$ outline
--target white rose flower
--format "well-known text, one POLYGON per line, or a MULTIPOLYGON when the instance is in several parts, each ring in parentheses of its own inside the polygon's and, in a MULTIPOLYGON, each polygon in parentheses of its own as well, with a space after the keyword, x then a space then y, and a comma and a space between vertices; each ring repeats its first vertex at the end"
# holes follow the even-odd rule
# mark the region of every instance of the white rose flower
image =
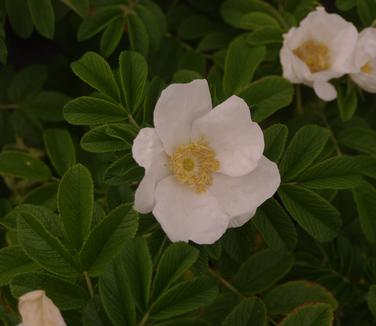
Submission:
POLYGON ((354 56, 354 61, 356 72, 351 74, 351 77, 355 83, 365 90, 372 93, 376 93, 376 28, 366 28, 360 33, 357 45, 354 56))
POLYGON ((67 326, 59 310, 51 300, 46 296, 45 291, 41 290, 37 290, 25 294, 19 298, 18 308, 22 318, 22 323, 18 326, 67 326))
POLYGON ((288 33, 284 35, 284 39, 283 46, 280 53, 280 58, 283 69, 283 76, 293 83, 302 83, 313 88, 318 97, 325 101, 331 101, 337 97, 337 93, 335 87, 327 81, 331 79, 340 77, 354 70, 353 61, 353 54, 357 43, 358 33, 354 25, 336 14, 328 14, 323 7, 319 7, 309 14, 301 21, 299 26, 295 28, 291 28, 288 33))
POLYGON ((257 123, 251 121, 250 111, 245 101, 234 95, 213 109, 207 80, 196 80, 187 84, 172 84, 163 91, 157 103, 154 113, 155 128, 143 128, 134 141, 132 150, 134 158, 139 165, 145 168, 145 175, 135 194, 135 209, 142 213, 152 212, 171 241, 193 241, 199 244, 211 244, 221 237, 228 227, 237 227, 242 225, 254 215, 258 206, 274 194, 280 183, 280 176, 277 165, 262 155, 264 148, 264 139, 262 131, 257 123))

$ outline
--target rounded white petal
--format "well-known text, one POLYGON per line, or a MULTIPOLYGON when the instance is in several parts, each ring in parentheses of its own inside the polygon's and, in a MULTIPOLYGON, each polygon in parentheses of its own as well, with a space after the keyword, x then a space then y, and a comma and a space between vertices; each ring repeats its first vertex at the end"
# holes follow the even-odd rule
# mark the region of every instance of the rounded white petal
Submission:
POLYGON ((364 73, 360 72, 362 73, 351 74, 351 77, 353 81, 363 89, 368 92, 372 93, 376 93, 376 74, 368 74, 364 73))
POLYGON ((182 185, 176 181, 175 177, 169 176, 157 184, 156 193, 156 204, 153 213, 156 218, 171 241, 192 241, 199 244, 212 244, 222 236, 228 227, 229 221, 229 217, 219 205, 216 199, 208 192, 197 194, 188 187, 182 185))
POLYGON ((22 318, 22 325, 29 326, 67 326, 59 310, 51 300, 46 296, 44 291, 40 290, 29 292, 19 298, 18 308, 22 318))
POLYGON ((235 228, 243 226, 246 222, 247 222, 255 215, 256 211, 255 209, 254 211, 240 215, 232 217, 230 220, 229 227, 231 228, 235 228))
POLYGON ((184 84, 173 84, 169 86, 162 92, 155 109, 154 114, 154 123, 157 133, 163 144, 165 150, 168 154, 172 154, 175 148, 182 144, 190 142, 191 130, 193 121, 209 112, 212 107, 211 97, 207 81, 205 80, 195 80, 190 83, 184 84))
POLYGON ((135 196, 134 209, 139 212, 143 214, 149 213, 153 210, 155 203, 155 190, 157 183, 170 174, 170 170, 168 166, 168 156, 163 152, 154 157, 152 162, 150 166, 146 171, 144 177, 140 183, 136 191, 135 196))
POLYGON ((142 128, 139 132, 135 139, 134 138, 132 149, 132 153, 133 157, 138 164, 143 167, 147 170, 150 166, 154 156, 159 153, 163 151, 162 143, 159 139, 158 135, 156 133, 154 128, 142 128))
POLYGON ((334 100, 337 96, 337 92, 334 86, 331 84, 327 82, 324 82, 318 81, 314 83, 313 86, 315 92, 319 98, 325 101, 330 101, 334 100))
POLYGON ((273 196, 280 184, 280 176, 278 168, 276 164, 268 159, 263 155, 257 166, 252 172, 245 176, 241 177, 231 177, 218 173, 214 175, 213 185, 207 190, 215 196, 220 204, 231 217, 236 217, 248 214, 250 215, 266 200, 273 196))
POLYGON ((233 96, 216 107, 203 117, 194 121, 192 131, 192 139, 198 139, 202 137, 209 142, 209 146, 213 149, 220 164, 220 168, 219 172, 232 176, 239 176, 247 174, 255 168, 259 159, 261 158, 264 148, 264 139, 262 131, 258 124, 251 121, 250 110, 244 100, 237 96, 233 96))

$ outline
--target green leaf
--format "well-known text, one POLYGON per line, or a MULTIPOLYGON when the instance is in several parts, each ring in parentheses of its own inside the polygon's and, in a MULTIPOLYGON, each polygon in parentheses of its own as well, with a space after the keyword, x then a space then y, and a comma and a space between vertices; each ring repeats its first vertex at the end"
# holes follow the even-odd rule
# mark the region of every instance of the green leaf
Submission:
POLYGON ((11 290, 14 297, 19 297, 28 292, 36 290, 43 289, 48 297, 57 305, 60 310, 81 309, 89 300, 89 294, 87 290, 81 287, 64 280, 48 274, 36 273, 28 273, 16 277, 11 283, 11 290))
POLYGON ((48 129, 44 131, 43 136, 46 149, 49 157, 59 175, 63 175, 71 166, 75 164, 76 160, 75 148, 71 137, 69 133, 66 129, 48 129))
POLYGON ((22 204, 29 204, 40 205, 50 209, 50 210, 55 211, 57 208, 57 198, 58 182, 53 182, 51 183, 45 183, 40 186, 35 188, 26 194, 26 195, 22 200, 22 204))
POLYGON ((295 249, 297 242, 297 235, 295 227, 289 216, 286 213, 278 202, 272 198, 265 202, 262 206, 257 209, 256 215, 252 220, 258 230, 267 244, 269 248, 279 252, 289 252, 295 249))
POLYGON ((222 324, 222 326, 263 326, 267 324, 266 315, 266 311, 264 303, 259 299, 255 297, 251 297, 253 298, 244 299, 240 304, 235 307, 232 311, 226 318, 222 324))
POLYGON ((293 255, 276 253, 270 249, 266 249, 259 251, 251 256, 243 263, 233 279, 233 284, 240 290, 248 294, 258 293, 270 287, 290 271, 293 265, 294 259, 293 255))
POLYGON ((43 36, 47 38, 52 39, 54 35, 55 27, 55 14, 50 0, 28 0, 28 3, 33 23, 39 33, 43 36))
POLYGON ((26 254, 41 266, 52 273, 64 276, 76 276, 80 274, 80 268, 77 261, 60 242, 58 238, 51 233, 38 219, 36 215, 23 212, 18 219, 18 225, 17 229, 19 242, 26 254))
POLYGON ((85 17, 87 16, 89 8, 89 0, 61 0, 65 5, 69 7, 73 10, 79 15, 84 18, 85 17))
POLYGON ((356 6, 356 0, 336 0, 335 4, 338 9, 342 11, 348 11, 352 9, 356 6))
POLYGON ((282 77, 276 76, 266 76, 250 84, 239 93, 239 96, 243 98, 247 102, 251 109, 252 121, 260 122, 271 115, 278 110, 289 105, 291 103, 293 96, 293 88, 291 83, 282 77))
POLYGON ((257 29, 249 34, 247 38, 247 42, 252 45, 255 46, 273 44, 278 44, 282 43, 283 39, 282 36, 283 32, 280 28, 272 27, 263 27, 257 29))
POLYGON ((120 6, 105 6, 105 7, 97 9, 94 15, 88 15, 82 22, 78 29, 77 37, 78 41, 83 41, 88 39, 95 35, 105 28, 110 23, 123 15, 122 11, 120 6))
POLYGON ((193 40, 202 37, 213 29, 213 25, 206 15, 199 14, 193 14, 188 17, 182 21, 178 28, 177 34, 180 39, 185 40, 193 40))
POLYGON ((338 136, 338 141, 342 144, 349 148, 353 149, 359 152, 372 155, 376 155, 376 131, 369 129, 358 127, 352 127, 354 128, 349 128, 342 131, 338 136))
POLYGON ((133 12, 127 16, 128 28, 128 34, 131 47, 132 50, 139 52, 145 57, 149 56, 148 55, 149 49, 149 38, 145 24, 137 14, 133 12))
POLYGON ((126 272, 123 261, 116 258, 108 267, 105 273, 100 277, 99 284, 99 289, 103 305, 109 318, 115 326, 120 326, 127 325, 131 326, 136 325, 136 319, 135 306, 129 286, 129 282, 126 276, 126 272))
POLYGON ((140 237, 127 240, 121 253, 121 258, 124 263, 125 270, 133 297, 137 306, 141 311, 145 311, 149 304, 151 286, 152 276, 152 261, 146 240, 143 238, 140 237))
POLYGON ((298 130, 298 131, 292 139, 283 156, 279 167, 282 178, 285 181, 289 181, 293 180, 302 172, 310 166, 312 162, 316 159, 323 149, 329 138, 329 131, 324 128, 312 125, 307 125, 298 130))
POLYGON ((172 79, 173 83, 188 83, 196 79, 202 79, 202 77, 198 72, 190 70, 182 69, 175 72, 172 79))
POLYGON ((333 322, 334 317, 333 312, 330 305, 322 303, 315 303, 299 307, 288 315, 285 319, 283 319, 279 325, 282 326, 331 326, 333 322))
MULTIPOLYGON (((296 18, 299 21, 305 17, 309 12, 314 10, 315 6, 317 6, 317 2, 314 0, 284 0, 284 7, 285 7, 287 11, 291 12, 296 18)), ((337 3, 338 0, 334 1, 337 3)))
POLYGON ((101 153, 120 151, 127 150, 131 148, 133 140, 135 136, 134 130, 130 126, 126 124, 108 124, 96 127, 87 132, 81 139, 80 143, 82 148, 88 152, 101 153), (117 130, 121 130, 123 137, 115 137, 113 133, 114 127, 117 130))
POLYGON ((147 63, 143 56, 135 52, 129 51, 125 51, 121 53, 119 58, 122 89, 123 90, 128 111, 134 113, 141 105, 144 99, 146 82, 147 81, 148 69, 147 63))
POLYGON ((124 18, 119 18, 109 23, 104 32, 102 35, 100 42, 100 52, 106 57, 110 56, 115 50, 119 44, 122 37, 124 33, 125 22, 124 18))
POLYGON ((368 242, 372 243, 376 243, 376 212, 375 208, 376 198, 376 189, 370 183, 364 182, 361 186, 354 189, 353 192, 355 202, 357 207, 359 218, 361 228, 368 242))
POLYGON ((93 276, 99 275, 107 265, 110 260, 120 251, 123 245, 129 238, 133 238, 137 230, 138 224, 137 212, 132 210, 132 206, 129 204, 124 204, 111 211, 92 231, 89 237, 85 243, 80 255, 82 263, 87 271, 93 276))
POLYGON ((27 2, 27 0, 6 0, 5 2, 6 10, 8 15, 9 21, 13 30, 14 30, 16 34, 23 38, 29 38, 33 31, 33 24, 31 16, 27 2))
POLYGON ((43 181, 49 179, 51 175, 49 168, 40 160, 26 153, 15 151, 4 151, 0 153, 0 174, 2 175, 11 176, 38 181, 43 181))
POLYGON ((316 193, 302 187, 293 185, 282 185, 278 191, 283 203, 287 210, 303 229, 316 239, 322 242, 329 241, 336 237, 341 226, 342 222, 339 213, 336 208, 323 198, 316 193))
POLYGON ((347 156, 338 156, 318 163, 305 170, 298 178, 298 182, 303 186, 314 189, 347 189, 356 187, 362 183, 362 179, 360 175, 358 160, 356 158, 347 156))
POLYGON ((376 318, 376 285, 371 285, 369 289, 368 295, 367 297, 367 301, 368 307, 374 317, 376 318))
POLYGON ((152 123, 153 121, 153 115, 154 109, 162 91, 166 86, 166 84, 162 79, 157 76, 152 79, 146 92, 146 94, 144 102, 144 121, 148 123, 152 123))
POLYGON ((252 47, 247 44, 243 38, 236 38, 230 45, 227 51, 223 81, 223 89, 227 95, 231 95, 235 93, 239 93, 253 78, 254 73, 264 58, 266 53, 265 47, 252 47))
POLYGON ((144 169, 136 164, 131 153, 129 153, 111 163, 105 171, 103 177, 104 182, 108 184, 113 185, 130 184, 139 180, 141 180, 144 174, 144 169))
POLYGON ((269 313, 273 315, 288 314, 296 308, 300 306, 312 303, 326 303, 330 305, 334 311, 337 308, 338 304, 336 300, 332 294, 322 286, 316 283, 303 280, 299 280, 297 281, 291 281, 275 287, 264 296, 263 299, 269 313))
POLYGON ((72 100, 67 103, 64 108, 64 117, 69 123, 77 125, 92 125, 108 123, 121 121, 125 120, 128 116, 125 110, 119 105, 114 104, 108 101, 97 98, 91 97, 82 96, 72 100))
POLYGON ((92 221, 93 209, 93 182, 89 170, 84 166, 80 164, 76 164, 69 169, 63 176, 60 182, 58 192, 58 207, 66 235, 75 248, 80 249, 83 243, 89 234, 92 221))
POLYGON ((357 0, 357 11, 358 15, 362 22, 365 27, 367 27, 371 26, 373 22, 376 17, 375 12, 376 14, 376 2, 373 0, 357 0))
POLYGON ((218 296, 218 289, 213 279, 206 277, 198 277, 192 280, 179 283, 164 293, 152 305, 150 312, 150 318, 154 320, 164 320, 190 312, 210 303, 218 296))
POLYGON ((0 286, 6 285, 10 283, 12 279, 18 275, 30 272, 36 271, 41 268, 25 254, 21 247, 17 246, 13 246, 0 249, 0 286))
POLYGON ((167 289, 186 271, 193 265, 198 258, 199 254, 199 251, 191 246, 185 243, 174 243, 167 248, 163 254, 160 261, 154 281, 153 296, 155 298, 157 298, 167 289))
POLYGON ((288 129, 285 125, 281 124, 274 124, 266 129, 264 132, 265 147, 264 151, 264 155, 274 162, 278 162, 282 155, 285 149, 288 133, 288 129))
POLYGON ((353 84, 349 84, 351 85, 347 87, 346 92, 343 91, 341 87, 337 87, 337 94, 338 92, 337 102, 342 121, 347 121, 351 119, 356 111, 358 104, 358 99, 356 89, 353 84))
POLYGON ((119 101, 120 92, 118 86, 116 82, 113 74, 109 65, 104 58, 94 52, 87 52, 78 60, 72 63, 71 67, 74 73, 82 80, 89 85, 103 94, 108 96, 116 101, 119 101))
POLYGON ((241 18, 240 24, 242 25, 244 29, 248 29, 253 30, 264 27, 274 27, 278 28, 280 27, 278 22, 275 18, 268 14, 261 12, 256 12, 251 12, 244 15, 241 18))

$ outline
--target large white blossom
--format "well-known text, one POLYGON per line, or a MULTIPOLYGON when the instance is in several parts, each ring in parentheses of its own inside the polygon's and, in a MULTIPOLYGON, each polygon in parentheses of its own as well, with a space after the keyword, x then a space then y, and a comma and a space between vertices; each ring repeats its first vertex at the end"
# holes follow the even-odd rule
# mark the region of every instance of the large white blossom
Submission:
POLYGON ((41 290, 34 290, 36 291, 29 292, 20 297, 18 307, 20 314, 22 318, 22 323, 18 326, 67 326, 59 310, 51 300, 46 296, 45 291, 41 290))
POLYGON ((338 78, 354 70, 353 61, 353 54, 356 46, 358 35, 357 30, 353 24, 344 20, 340 15, 327 13, 323 7, 319 7, 309 14, 301 21, 299 26, 290 29, 288 33, 284 35, 284 39, 283 46, 280 53, 280 58, 283 69, 283 76, 287 79, 294 83, 302 83, 313 88, 319 98, 326 101, 331 101, 337 97, 337 93, 335 87, 328 81, 334 78, 338 78))
POLYGON ((134 141, 132 150, 134 158, 139 165, 145 168, 145 175, 135 194, 135 209, 142 213, 148 213, 152 211, 171 241, 193 241, 200 244, 214 243, 228 228, 241 226, 255 214, 257 207, 274 194, 280 183, 280 176, 277 165, 263 156, 264 140, 262 131, 257 123, 251 121, 250 111, 245 101, 234 95, 213 109, 209 89, 206 80, 196 80, 187 84, 172 84, 163 91, 157 103, 154 113, 155 128, 143 128, 134 141))
POLYGON ((354 56, 355 72, 351 74, 352 80, 356 83, 362 88, 367 91, 372 93, 376 93, 376 28, 366 28, 360 33, 357 45, 354 56))

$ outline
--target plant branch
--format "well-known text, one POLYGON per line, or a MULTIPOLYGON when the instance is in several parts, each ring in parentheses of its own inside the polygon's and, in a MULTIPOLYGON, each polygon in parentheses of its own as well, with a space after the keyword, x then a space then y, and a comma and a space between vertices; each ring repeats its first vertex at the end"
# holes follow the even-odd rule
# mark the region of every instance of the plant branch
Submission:
POLYGON ((131 114, 128 114, 128 118, 129 122, 139 130, 141 129, 141 127, 136 121, 131 114))
POLYGON ((94 291, 92 283, 90 278, 88 274, 88 272, 84 272, 83 274, 86 281, 87 286, 90 293, 90 296, 93 297, 94 297, 94 291))
POLYGON ((209 267, 208 272, 215 278, 224 286, 229 289, 229 290, 243 299, 247 298, 238 290, 231 284, 226 280, 218 273, 216 271, 209 267))
POLYGON ((145 326, 147 321, 149 317, 149 312, 146 312, 144 316, 143 317, 143 318, 139 324, 139 326, 145 326))

